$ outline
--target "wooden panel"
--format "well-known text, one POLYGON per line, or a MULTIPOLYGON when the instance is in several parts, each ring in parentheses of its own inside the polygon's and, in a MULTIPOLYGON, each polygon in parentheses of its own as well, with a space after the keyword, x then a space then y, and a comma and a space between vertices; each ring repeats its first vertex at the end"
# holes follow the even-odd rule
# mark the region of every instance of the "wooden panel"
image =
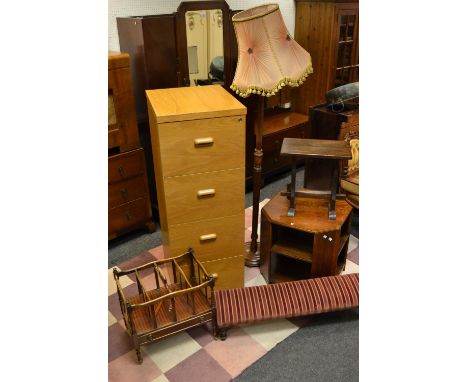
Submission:
POLYGON ((244 212, 242 214, 220 218, 185 224, 181 224, 170 226, 169 241, 169 251, 166 257, 175 256, 185 251, 190 247, 194 249, 197 259, 201 261, 214 260, 235 256, 243 255, 244 251, 244 212), (216 235, 216 237, 210 239, 207 235, 216 235))
POLYGON ((127 53, 116 52, 114 51, 109 51, 108 54, 108 70, 112 70, 120 68, 128 67, 129 63, 129 57, 127 53))
POLYGON ((270 277, 270 258, 271 260, 270 252, 272 245, 272 227, 266 215, 261 211, 261 216, 260 255, 260 271, 267 283, 269 283, 270 277))
POLYGON ((120 131, 117 127, 117 129, 112 129, 108 130, 108 148, 114 148, 119 146, 120 138, 120 131))
POLYGON ((201 220, 237 214, 244 209, 244 169, 238 169, 206 173, 198 175, 191 175, 168 178, 163 179, 164 187, 166 207, 166 214, 168 226, 201 220), (201 197, 197 193, 203 190, 214 190, 214 194, 201 197))
MULTIPOLYGON (((119 140, 118 144, 121 151, 126 151, 134 149, 139 146, 139 139, 136 119, 130 71, 129 67, 118 68, 108 71, 108 88, 110 93, 113 97, 116 118, 119 131, 119 140)), ((125 55, 128 63, 128 55, 125 55)), ((115 137, 111 137, 110 141, 115 137)))
POLYGON ((308 125, 309 121, 309 118, 307 114, 302 114, 291 112, 284 112, 265 116, 262 128, 262 135, 265 136, 279 132, 301 125, 308 125))
POLYGON ((142 148, 125 153, 115 155, 108 157, 108 179, 109 183, 114 182, 120 181, 137 175, 144 174, 145 170, 144 155, 142 148))
POLYGON ((303 156, 309 158, 318 158, 341 159, 350 159, 352 158, 350 146, 348 142, 337 140, 313 139, 284 138, 281 151, 281 155, 292 156, 303 156))
POLYGON ((125 180, 119 183, 109 184, 108 189, 108 204, 109 208, 115 207, 120 205, 137 199, 146 195, 147 193, 145 181, 143 176, 139 176, 129 180, 125 180))
POLYGON ((325 95, 326 91, 330 90, 330 82, 331 70, 334 69, 335 46, 333 40, 336 26, 335 21, 335 4, 332 2, 297 2, 296 15, 295 39, 311 54, 313 73, 309 76, 303 85, 293 95, 295 110, 299 112, 306 113, 309 107, 325 101, 325 95))
POLYGON ((152 109, 156 111, 157 118, 157 122, 160 123, 209 118, 240 115, 246 115, 246 108, 219 85, 211 85, 209 86, 185 87, 178 88, 149 90, 146 91, 148 102, 152 104, 152 109))
POLYGON ((340 234, 340 230, 329 232, 325 234, 318 234, 314 235, 314 240, 313 259, 311 269, 311 278, 334 275, 336 271, 339 251, 341 245, 340 234))
POLYGON ((115 233, 146 223, 151 215, 150 207, 147 198, 141 198, 136 200, 115 208, 109 210, 108 223, 108 231, 110 236, 115 233))
POLYGON ((233 288, 239 288, 244 286, 244 255, 225 259, 214 261, 201 262, 209 274, 215 273, 219 274, 215 284, 215 290, 219 290, 233 288))
POLYGON ((237 116, 168 123, 162 123, 157 126, 160 142, 160 150, 163 160, 161 169, 163 177, 212 171, 236 168, 244 168, 245 148, 245 116, 237 116))
POLYGON ((147 110, 145 90, 149 89, 173 87, 177 87, 177 60, 175 34, 175 15, 157 15, 117 18, 120 49, 130 54, 131 67, 138 122, 147 121, 147 110))

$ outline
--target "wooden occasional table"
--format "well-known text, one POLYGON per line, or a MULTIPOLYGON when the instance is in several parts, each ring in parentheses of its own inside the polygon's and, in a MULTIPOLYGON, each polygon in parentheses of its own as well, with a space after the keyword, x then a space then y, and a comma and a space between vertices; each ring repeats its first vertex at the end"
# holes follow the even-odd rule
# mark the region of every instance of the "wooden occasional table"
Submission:
POLYGON ((343 141, 316 139, 284 138, 281 150, 281 155, 287 156, 291 157, 291 182, 288 186, 288 191, 283 193, 289 200, 289 205, 288 216, 295 216, 295 207, 296 197, 316 197, 329 199, 328 218, 332 220, 336 220, 336 202, 337 198, 344 198, 344 195, 337 195, 340 162, 343 160, 348 160, 352 158, 349 142, 343 141), (298 158, 305 159, 318 159, 316 158, 326 159, 332 162, 332 173, 330 185, 328 190, 318 190, 304 189, 296 190, 296 164, 298 158))
POLYGON ((336 220, 330 220, 327 215, 328 203, 325 199, 296 198, 296 216, 288 216, 289 202, 285 196, 277 194, 261 210, 260 260, 260 270, 267 282, 272 283, 326 276, 338 274, 344 269, 346 261, 350 234, 352 207, 344 200, 337 200, 336 205, 336 220))

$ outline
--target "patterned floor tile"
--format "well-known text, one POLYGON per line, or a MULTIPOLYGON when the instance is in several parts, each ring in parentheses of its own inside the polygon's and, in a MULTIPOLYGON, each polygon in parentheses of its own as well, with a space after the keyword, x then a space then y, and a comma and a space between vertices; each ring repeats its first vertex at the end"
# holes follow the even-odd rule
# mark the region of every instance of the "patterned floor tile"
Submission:
POLYGON ((129 336, 121 326, 117 323, 116 323, 108 327, 108 362, 112 361, 133 349, 133 345, 131 340, 129 336))
POLYGON ((161 373, 161 375, 152 381, 153 382, 170 382, 163 373, 162 375, 161 373))
POLYGON ((347 259, 358 265, 359 265, 359 247, 356 247, 356 248, 349 252, 348 251, 347 258, 347 259))
MULTIPOLYGON (((158 378, 162 374, 160 369, 154 364, 151 359, 145 359, 141 365, 136 362, 136 356, 135 351, 131 351, 114 360, 108 364, 108 382, 151 382, 158 378)), ((164 382, 163 378, 160 382, 164 382)))
MULTIPOLYGON (((297 328, 309 321, 310 317, 301 317, 271 321, 230 329, 226 341, 217 341, 212 338, 210 325, 193 328, 142 347, 143 365, 138 365, 131 340, 125 329, 111 268, 108 272, 109 280, 108 320, 109 340, 109 382, 141 382, 174 382, 207 381, 211 382, 228 381, 236 376, 280 342, 297 330, 297 328)), ((121 265, 125 270, 164 257, 162 245, 141 254, 121 265)), ((359 241, 355 236, 350 236, 345 274, 359 272, 359 241)), ((244 267, 245 286, 265 285, 266 283, 257 267, 244 267)), ((134 277, 125 276, 119 279, 126 295, 134 295, 138 292, 134 277)), ((245 216, 245 240, 250 242, 251 228, 252 208, 247 208, 245 216)), ((147 289, 153 289, 156 283, 150 270, 141 274, 142 282, 147 289)), ((269 201, 265 200, 262 205, 269 201)))
POLYGON ((254 286, 265 285, 267 284, 261 273, 254 278, 245 283, 246 288, 247 287, 254 286))
POLYGON ((350 235, 348 249, 348 253, 357 248, 359 244, 359 240, 355 237, 352 235, 350 235))
POLYGON ((242 328, 245 332, 253 338, 259 343, 267 350, 271 350, 277 344, 296 331, 298 327, 288 320, 284 319, 277 319, 279 320, 274 320, 251 325, 243 327, 242 328))
POLYGON ((258 267, 249 267, 245 266, 244 269, 244 282, 246 283, 258 276, 260 273, 260 271, 258 267))
MULTIPOLYGON (((109 268, 111 269, 108 269, 108 296, 109 296, 117 292, 117 288, 116 283, 114 279, 113 272, 113 268, 109 268)), ((129 285, 133 283, 133 281, 127 276, 123 276, 119 278, 119 282, 122 288, 124 288, 129 285)), ((121 268, 117 267, 115 267, 119 270, 121 268)))
POLYGON ((108 310, 108 326, 110 326, 117 322, 117 320, 114 315, 110 312, 108 310))
POLYGON ((201 349, 165 373, 166 378, 171 382, 203 382, 207 381, 220 382, 227 382, 231 380, 231 377, 225 369, 207 352, 203 349, 201 349))
POLYGON ((213 337, 211 324, 207 324, 205 325, 197 326, 197 327, 186 330, 186 331, 191 337, 197 341, 199 345, 203 347, 214 340, 213 337))
POLYGON ((148 251, 151 255, 157 259, 163 259, 164 257, 163 247, 162 246, 158 246, 158 247, 152 249, 148 251))
POLYGON ((359 273, 359 266, 351 261, 347 259, 345 269, 341 274, 359 273))
POLYGON ((204 348, 231 376, 233 378, 240 374, 245 369, 267 352, 264 347, 248 335, 240 328, 234 328, 227 331, 229 332, 226 341, 217 340, 210 343, 204 348))
POLYGON ((198 351, 201 347, 196 340, 195 340, 188 334, 184 331, 157 341, 151 344, 141 347, 146 354, 143 357, 143 359, 150 358, 164 373, 191 355, 198 351))

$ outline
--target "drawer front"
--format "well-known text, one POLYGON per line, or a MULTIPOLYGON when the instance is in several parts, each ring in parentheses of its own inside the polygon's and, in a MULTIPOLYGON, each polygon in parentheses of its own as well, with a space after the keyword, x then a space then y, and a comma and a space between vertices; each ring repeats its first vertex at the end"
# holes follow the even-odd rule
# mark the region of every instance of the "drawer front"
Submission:
POLYGON ((143 176, 140 176, 127 180, 122 181, 117 183, 109 184, 108 189, 108 204, 109 208, 113 208, 145 196, 147 195, 147 190, 144 177, 143 176))
POLYGON ((283 131, 279 133, 270 135, 265 137, 263 141, 263 152, 264 150, 263 159, 263 172, 286 165, 287 167, 290 163, 290 159, 287 157, 280 156, 280 153, 283 140, 285 137, 292 138, 308 138, 307 131, 307 125, 303 125, 294 128, 283 131))
POLYGON ((240 169, 228 170, 202 174, 182 176, 164 179, 164 186, 166 214, 168 226, 196 221, 240 214, 244 211, 244 187, 244 168, 240 169))
POLYGON ((189 247, 194 249, 196 258, 201 261, 215 260, 227 257, 239 256, 244 254, 244 224, 245 220, 244 213, 241 214, 217 219, 205 220, 192 223, 175 225, 170 227, 169 232, 169 248, 171 256, 176 256, 186 251, 189 247))
POLYGON ((244 255, 213 261, 209 261, 201 262, 208 274, 216 273, 218 274, 218 278, 215 283, 215 290, 218 290, 244 287, 244 255))
POLYGON ((150 206, 147 198, 141 198, 136 200, 115 208, 109 210, 108 217, 108 227, 109 235, 140 224, 146 223, 150 217, 150 206))
POLYGON ((243 168, 245 159, 245 116, 233 116, 227 117, 158 124, 162 162, 161 167, 163 177, 214 171, 235 168, 243 168))
POLYGON ((133 177, 137 175, 143 174, 145 172, 144 153, 143 149, 142 148, 121 154, 119 154, 109 157, 108 164, 108 179, 109 183, 119 181, 133 177))

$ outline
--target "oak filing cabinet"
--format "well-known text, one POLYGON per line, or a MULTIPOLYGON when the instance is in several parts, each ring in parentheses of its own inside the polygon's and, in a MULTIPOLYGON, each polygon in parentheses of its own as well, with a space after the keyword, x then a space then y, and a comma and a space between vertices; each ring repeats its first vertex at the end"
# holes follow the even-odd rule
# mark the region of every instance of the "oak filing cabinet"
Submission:
POLYGON ((164 256, 171 257, 183 254, 190 246, 209 274, 217 273, 216 289, 242 287, 244 283, 245 136, 245 122, 246 108, 219 85, 146 90, 151 136, 164 256))

